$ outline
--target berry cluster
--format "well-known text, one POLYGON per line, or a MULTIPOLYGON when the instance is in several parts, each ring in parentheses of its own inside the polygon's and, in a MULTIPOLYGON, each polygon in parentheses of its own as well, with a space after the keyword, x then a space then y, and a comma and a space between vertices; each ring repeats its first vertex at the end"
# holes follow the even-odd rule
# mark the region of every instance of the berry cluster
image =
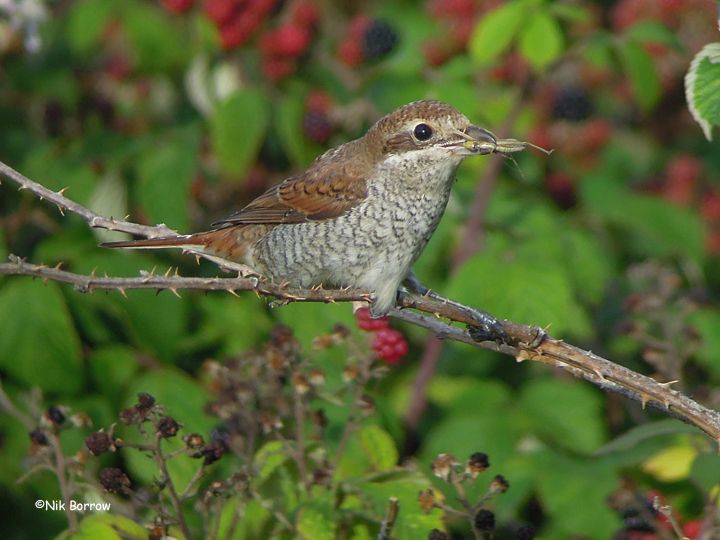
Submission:
POLYGON ((451 58, 465 49, 478 19, 482 14, 498 6, 501 2, 494 0, 487 1, 467 0, 428 0, 427 5, 427 10, 432 17, 440 22, 444 30, 439 38, 428 41, 424 44, 424 52, 426 60, 430 65, 436 66, 441 65, 451 58))
POLYGON ((266 20, 276 6, 277 0, 205 0, 204 11, 207 16, 218 28, 220 35, 221 45, 227 49, 235 48, 249 41, 256 31, 266 20))
POLYGON ((407 353, 409 349, 408 343, 402 333, 389 327, 389 321, 388 317, 372 318, 368 308, 360 308, 355 313, 358 325, 363 330, 369 332, 373 332, 374 336, 371 345, 378 359, 391 365, 397 364, 407 353))
POLYGON ((335 131, 335 127, 329 115, 329 112, 332 106, 332 98, 325 92, 321 90, 317 90, 309 93, 306 99, 305 105, 306 109, 303 118, 303 129, 307 137, 311 140, 322 145, 326 144, 335 131))
POLYGON ((377 19, 372 19, 364 15, 358 15, 350 21, 346 36, 339 46, 338 51, 339 58, 346 64, 350 66, 359 66, 362 62, 379 59, 390 53, 398 43, 398 35, 392 25, 385 21, 377 19))
POLYGON ((277 81, 289 76, 295 71, 297 64, 297 59, 305 53, 311 44, 314 31, 319 15, 317 8, 310 0, 289 5, 291 10, 288 21, 275 28, 264 33, 260 39, 260 48, 262 55, 262 68, 264 73, 269 79, 277 81))
POLYGON ((686 520, 674 507, 669 515, 662 511, 658 510, 656 505, 669 509, 664 495, 655 489, 646 494, 646 500, 639 503, 644 507, 639 509, 637 504, 623 506, 618 509, 622 517, 624 528, 622 537, 631 540, 658 540, 666 537, 666 533, 673 533, 675 529, 671 519, 682 529, 682 537, 689 540, 694 540, 700 538, 703 531, 703 522, 699 519, 686 520))

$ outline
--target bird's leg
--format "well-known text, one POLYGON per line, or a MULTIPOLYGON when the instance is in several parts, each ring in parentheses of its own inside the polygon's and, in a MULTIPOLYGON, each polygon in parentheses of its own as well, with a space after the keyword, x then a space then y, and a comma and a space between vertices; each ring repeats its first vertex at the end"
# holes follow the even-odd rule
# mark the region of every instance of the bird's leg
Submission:
POLYGON ((501 343, 509 343, 509 338, 504 330, 502 322, 486 311, 469 307, 439 294, 424 286, 420 281, 412 270, 410 270, 404 281, 404 287, 407 292, 417 295, 424 296, 451 306, 463 312, 470 318, 477 322, 475 325, 468 325, 468 330, 472 338, 476 341, 495 341, 501 343))

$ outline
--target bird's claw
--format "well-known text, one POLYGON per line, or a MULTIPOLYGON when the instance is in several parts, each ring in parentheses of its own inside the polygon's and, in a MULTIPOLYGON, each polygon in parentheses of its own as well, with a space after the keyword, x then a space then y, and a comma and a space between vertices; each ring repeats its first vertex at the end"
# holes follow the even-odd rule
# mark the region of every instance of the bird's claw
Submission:
POLYGON ((468 333, 473 340, 478 342, 485 341, 493 341, 500 344, 510 344, 511 340, 504 328, 503 323, 485 311, 473 310, 473 316, 479 324, 475 325, 468 325, 468 333))

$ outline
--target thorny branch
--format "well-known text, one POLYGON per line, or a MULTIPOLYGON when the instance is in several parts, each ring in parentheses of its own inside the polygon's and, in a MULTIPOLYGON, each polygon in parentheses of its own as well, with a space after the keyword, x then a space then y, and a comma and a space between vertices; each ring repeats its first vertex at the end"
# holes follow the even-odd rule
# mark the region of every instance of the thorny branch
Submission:
MULTIPOLYGON (((540 328, 503 321, 503 328, 509 339, 507 345, 489 341, 477 341, 473 336, 478 312, 469 306, 427 297, 403 294, 399 297, 397 306, 390 315, 398 319, 430 330, 441 339, 452 340, 497 351, 515 357, 517 361, 531 360, 547 364, 586 380, 607 391, 618 393, 696 426, 720 443, 720 413, 705 407, 670 387, 672 383, 661 383, 587 351, 551 337, 540 328), (468 325, 469 329, 458 327, 452 323, 468 325)), ((281 284, 275 284, 250 278, 213 278, 183 277, 176 274, 160 275, 149 273, 139 277, 100 277, 92 275, 81 275, 55 268, 25 262, 12 256, 9 263, 0 264, 0 275, 24 275, 71 284, 80 292, 91 292, 97 289, 114 289, 124 294, 126 289, 185 290, 223 290, 235 295, 237 291, 253 291, 257 294, 289 301, 340 302, 371 300, 369 291, 356 290, 292 289, 281 284)), ((151 227, 120 220, 104 218, 68 199, 61 192, 54 192, 34 182, 0 162, 0 173, 24 188, 53 203, 60 208, 80 215, 91 226, 151 237, 168 234, 169 230, 166 226, 151 227)))

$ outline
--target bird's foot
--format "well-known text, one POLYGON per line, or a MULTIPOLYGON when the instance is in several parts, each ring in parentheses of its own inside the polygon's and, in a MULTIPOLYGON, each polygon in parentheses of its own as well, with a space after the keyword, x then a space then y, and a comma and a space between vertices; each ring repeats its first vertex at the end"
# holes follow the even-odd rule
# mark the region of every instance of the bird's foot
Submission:
POLYGON ((417 295, 424 296, 451 306, 463 312, 477 324, 468 325, 468 331, 473 340, 478 341, 492 341, 503 344, 510 344, 511 340, 505 331, 502 322, 486 311, 469 307, 452 300, 439 294, 424 286, 411 270, 403 283, 407 291, 417 295))

